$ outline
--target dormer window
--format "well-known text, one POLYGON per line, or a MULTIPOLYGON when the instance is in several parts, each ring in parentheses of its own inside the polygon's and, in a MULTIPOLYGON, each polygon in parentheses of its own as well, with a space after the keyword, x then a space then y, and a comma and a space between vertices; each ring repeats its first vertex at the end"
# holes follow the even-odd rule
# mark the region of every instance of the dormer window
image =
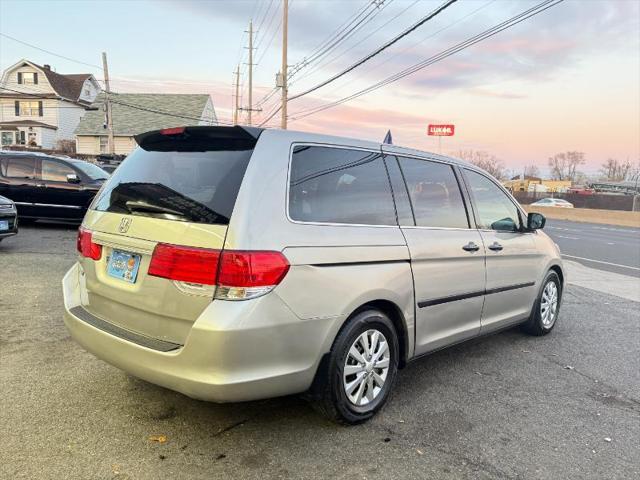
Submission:
POLYGON ((37 72, 18 72, 17 77, 18 75, 18 84, 30 85, 34 85, 38 84, 38 76, 37 72))

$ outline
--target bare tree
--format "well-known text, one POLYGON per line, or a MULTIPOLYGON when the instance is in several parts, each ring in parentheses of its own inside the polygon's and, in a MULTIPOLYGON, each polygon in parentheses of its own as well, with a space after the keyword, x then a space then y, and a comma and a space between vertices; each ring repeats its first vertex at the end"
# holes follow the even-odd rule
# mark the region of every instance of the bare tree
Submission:
POLYGON ((609 158, 601 167, 600 171, 605 179, 611 181, 621 181, 627 179, 633 171, 633 166, 629 160, 622 162, 615 159, 609 158))
POLYGON ((505 169, 503 164, 496 156, 485 151, 477 151, 471 149, 467 150, 460 150, 453 155, 478 167, 483 169, 498 179, 503 179, 505 176, 505 169))
POLYGON ((64 140, 59 140, 56 144, 56 150, 63 153, 68 154, 75 154, 76 152, 76 144, 74 140, 62 139, 64 140))
POLYGON ((548 163, 550 169, 552 178, 558 180, 568 180, 575 181, 578 173, 577 167, 584 164, 586 161, 584 152, 572 151, 566 151, 568 152, 559 153, 549 158, 548 163))
POLYGON ((539 167, 533 164, 531 164, 524 167, 524 174, 525 178, 530 177, 540 178, 540 172, 539 167))

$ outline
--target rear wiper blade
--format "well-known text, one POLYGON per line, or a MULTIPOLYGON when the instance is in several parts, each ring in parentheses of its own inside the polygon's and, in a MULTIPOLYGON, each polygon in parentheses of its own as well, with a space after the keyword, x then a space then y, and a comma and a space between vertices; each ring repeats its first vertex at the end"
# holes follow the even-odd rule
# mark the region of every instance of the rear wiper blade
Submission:
POLYGON ((156 205, 148 203, 143 201, 138 201, 130 200, 125 202, 126 207, 131 213, 136 212, 144 212, 155 213, 168 214, 183 217, 187 216, 183 213, 169 208, 156 205))

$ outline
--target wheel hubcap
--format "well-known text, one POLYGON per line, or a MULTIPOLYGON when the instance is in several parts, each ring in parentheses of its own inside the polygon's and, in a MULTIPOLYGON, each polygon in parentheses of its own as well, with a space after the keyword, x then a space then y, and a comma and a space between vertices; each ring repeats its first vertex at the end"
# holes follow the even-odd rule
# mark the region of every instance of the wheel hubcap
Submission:
POLYGON ((350 348, 345 361, 343 379, 343 385, 347 397, 351 403, 357 406, 363 406, 372 402, 381 392, 387 378, 390 362, 390 352, 386 337, 379 330, 371 329, 364 332, 355 340, 350 348))
POLYGON ((550 328, 554 323, 556 319, 558 304, 558 289, 556 283, 550 280, 545 286, 543 290, 540 306, 540 311, 542 323, 545 328, 550 328))

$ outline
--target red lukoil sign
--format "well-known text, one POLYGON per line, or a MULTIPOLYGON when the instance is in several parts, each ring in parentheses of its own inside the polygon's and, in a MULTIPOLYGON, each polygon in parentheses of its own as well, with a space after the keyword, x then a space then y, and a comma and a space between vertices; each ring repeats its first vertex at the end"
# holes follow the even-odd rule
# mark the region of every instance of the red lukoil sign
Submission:
POLYGON ((431 125, 431 123, 428 127, 428 136, 453 136, 455 132, 455 125, 450 124, 442 125, 431 125))

